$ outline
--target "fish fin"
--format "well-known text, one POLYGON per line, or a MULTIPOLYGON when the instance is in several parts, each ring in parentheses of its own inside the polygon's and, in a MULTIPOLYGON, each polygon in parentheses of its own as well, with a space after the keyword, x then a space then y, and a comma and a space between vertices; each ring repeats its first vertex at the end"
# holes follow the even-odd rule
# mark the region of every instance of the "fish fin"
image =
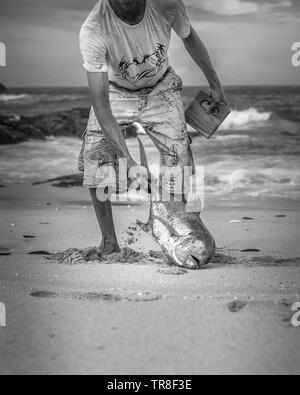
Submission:
MULTIPOLYGON (((148 161, 143 143, 142 142, 140 139, 141 138, 138 138, 139 146, 140 149, 141 165, 142 166, 146 168, 148 172, 148 177, 151 177, 150 176, 150 171, 148 161)), ((152 192, 152 187, 151 183, 150 178, 148 178, 148 193, 151 194, 152 192)))
POLYGON ((139 137, 138 139, 140 151, 141 163, 141 165, 144 167, 149 171, 149 166, 148 161, 145 150, 144 146, 139 137))

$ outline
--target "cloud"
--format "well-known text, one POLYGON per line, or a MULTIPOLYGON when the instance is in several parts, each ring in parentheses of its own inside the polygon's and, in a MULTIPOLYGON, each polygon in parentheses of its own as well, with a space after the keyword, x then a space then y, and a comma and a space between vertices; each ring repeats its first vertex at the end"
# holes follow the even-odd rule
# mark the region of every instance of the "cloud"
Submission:
MULTIPOLYGON (((299 41, 300 21, 300 0, 183 0, 187 6, 188 12, 194 26, 207 46, 224 84, 299 84, 299 69, 291 66, 291 43, 299 41)), ((1 0, 0 24, 1 28, 1 41, 6 43, 8 55, 8 67, 1 70, 1 80, 9 86, 31 86, 86 85, 86 76, 83 70, 78 41, 80 27, 96 0, 1 0)), ((183 44, 174 33, 170 50, 172 65, 184 79, 185 83, 195 85, 206 83, 205 79, 199 69, 184 51, 183 44)))
POLYGON ((291 8, 293 5, 292 1, 288 0, 279 0, 271 2, 264 2, 237 0, 197 0, 197 5, 195 0, 187 0, 186 4, 194 9, 200 9, 206 12, 224 16, 236 16, 250 14, 265 13, 269 13, 282 8, 291 8))

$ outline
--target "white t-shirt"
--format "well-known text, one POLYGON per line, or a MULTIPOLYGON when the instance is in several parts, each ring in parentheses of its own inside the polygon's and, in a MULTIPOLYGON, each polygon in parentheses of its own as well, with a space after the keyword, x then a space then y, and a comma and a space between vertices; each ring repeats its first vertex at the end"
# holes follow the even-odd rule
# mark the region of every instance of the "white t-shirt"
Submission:
POLYGON ((182 40, 190 35, 191 26, 182 0, 146 0, 145 16, 139 24, 132 26, 122 21, 115 13, 108 0, 100 0, 89 15, 82 27, 80 34, 80 46, 84 62, 85 69, 90 72, 108 72, 110 81, 122 87, 134 90, 153 86, 163 77, 169 66, 168 53, 172 28, 182 40))

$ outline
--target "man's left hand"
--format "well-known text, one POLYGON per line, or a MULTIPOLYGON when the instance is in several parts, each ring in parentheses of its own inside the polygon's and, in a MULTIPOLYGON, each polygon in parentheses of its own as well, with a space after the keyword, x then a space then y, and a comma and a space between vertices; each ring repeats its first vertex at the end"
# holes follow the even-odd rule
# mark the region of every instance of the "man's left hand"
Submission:
POLYGON ((212 103, 208 109, 209 113, 213 113, 215 109, 216 109, 221 105, 219 104, 223 104, 227 105, 228 103, 227 101, 223 90, 221 86, 220 88, 213 89, 212 88, 210 92, 212 99, 212 103))

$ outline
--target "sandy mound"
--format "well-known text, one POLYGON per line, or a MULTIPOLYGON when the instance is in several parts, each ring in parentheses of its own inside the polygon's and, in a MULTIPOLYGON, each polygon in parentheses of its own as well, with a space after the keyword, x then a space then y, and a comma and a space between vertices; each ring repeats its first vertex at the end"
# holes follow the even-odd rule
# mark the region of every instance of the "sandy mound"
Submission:
POLYGON ((48 258, 61 264, 73 265, 84 264, 88 264, 92 263, 97 264, 138 264, 145 265, 153 263, 158 264, 164 264, 165 260, 163 254, 158 252, 151 251, 147 254, 140 252, 134 250, 127 247, 122 249, 121 253, 113 254, 109 256, 102 256, 96 247, 90 247, 92 248, 81 249, 69 249, 63 252, 54 253, 48 258))

